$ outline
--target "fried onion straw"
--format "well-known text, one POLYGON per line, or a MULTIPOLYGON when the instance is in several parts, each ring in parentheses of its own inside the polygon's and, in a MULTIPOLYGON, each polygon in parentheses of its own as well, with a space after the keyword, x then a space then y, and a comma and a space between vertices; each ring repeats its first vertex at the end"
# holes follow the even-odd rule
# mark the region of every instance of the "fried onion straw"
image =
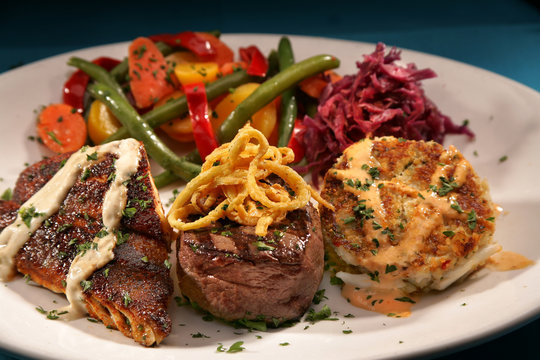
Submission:
POLYGON ((303 178, 287 165, 294 160, 294 152, 286 147, 278 148, 270 145, 262 133, 246 124, 230 143, 224 144, 208 155, 199 175, 190 181, 176 199, 168 215, 168 220, 171 226, 182 231, 191 230, 206 227, 221 218, 226 218, 244 225, 255 226, 255 233, 260 236, 266 235, 268 227, 274 222, 278 222, 285 218, 287 212, 305 207, 312 197, 322 205, 332 209, 332 205, 327 202, 305 182, 303 178), (286 186, 266 179, 273 174, 281 178, 286 186), (195 221, 189 221, 192 216, 200 216, 195 221))

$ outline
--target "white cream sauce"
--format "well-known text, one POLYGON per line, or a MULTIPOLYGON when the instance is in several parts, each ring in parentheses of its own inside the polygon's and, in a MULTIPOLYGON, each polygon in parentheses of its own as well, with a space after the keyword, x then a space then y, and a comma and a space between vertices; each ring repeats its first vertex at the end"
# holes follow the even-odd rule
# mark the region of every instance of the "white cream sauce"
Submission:
POLYGON ((91 160, 87 155, 97 153, 99 159, 103 154, 111 153, 118 156, 115 165, 116 171, 115 176, 105 196, 102 208, 103 226, 101 233, 107 235, 100 237, 95 236, 93 246, 83 254, 78 254, 71 264, 66 280, 66 295, 70 303, 68 307, 58 310, 59 314, 65 314, 66 319, 74 319, 86 315, 81 282, 91 276, 94 271, 102 267, 112 260, 114 256, 113 250, 116 244, 116 234, 127 200, 127 187, 126 182, 138 169, 140 158, 140 143, 132 138, 95 147, 83 149, 73 154, 64 165, 43 188, 22 205, 21 210, 33 208, 38 215, 31 218, 30 227, 25 224, 20 211, 14 223, 4 229, 0 235, 0 280, 8 282, 15 274, 14 258, 18 252, 29 238, 47 218, 57 212, 68 193, 83 171, 93 165, 97 160, 91 160))

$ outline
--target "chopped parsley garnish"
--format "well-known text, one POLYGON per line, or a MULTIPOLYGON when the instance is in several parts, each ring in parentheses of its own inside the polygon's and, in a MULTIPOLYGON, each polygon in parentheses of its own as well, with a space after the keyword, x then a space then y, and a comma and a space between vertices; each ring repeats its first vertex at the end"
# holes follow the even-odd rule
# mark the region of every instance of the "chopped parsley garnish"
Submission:
POLYGON ((123 298, 123 302, 126 307, 130 305, 132 302, 132 300, 129 294, 129 293, 125 292, 127 293, 124 293, 123 298))
POLYGON ((13 193, 11 188, 7 188, 2 194, 0 198, 3 200, 8 201, 12 199, 12 197, 13 193))
POLYGON ((20 210, 19 211, 19 216, 20 214, 22 220, 27 227, 30 228, 31 222, 33 218, 35 218, 46 215, 43 213, 38 212, 34 206, 32 206, 28 208, 24 208, 20 210))
POLYGON ((257 241, 252 244, 260 251, 270 251, 275 250, 275 247, 269 245, 261 241, 257 241))
POLYGON ((57 138, 55 133, 51 131, 47 132, 47 135, 56 143, 61 146, 63 146, 62 142, 57 138))
POLYGON ((136 214, 137 210, 135 207, 126 207, 126 208, 122 210, 122 214, 124 217, 131 218, 136 214))
POLYGON ((330 279, 330 284, 333 285, 343 285, 344 283, 342 279, 336 276, 331 276, 330 279))
POLYGON ((352 330, 343 330, 343 332, 342 330, 343 334, 351 334, 352 332, 352 330))
POLYGON ((343 223, 345 224, 349 224, 355 222, 356 218, 352 216, 353 217, 348 217, 343 219, 343 223))
POLYGON ((381 229, 382 227, 378 222, 374 221, 373 220, 372 225, 373 229, 376 230, 381 229))
POLYGON ((360 221, 360 227, 363 227, 364 221, 370 219, 374 218, 374 214, 373 216, 374 211, 372 208, 368 208, 366 204, 366 200, 360 200, 358 204, 357 205, 353 207, 353 212, 354 210, 356 216, 360 221))
POLYGON ((128 238, 129 238, 129 234, 127 233, 122 233, 121 231, 117 231, 116 234, 117 239, 116 244, 119 245, 123 244, 123 243, 127 242, 128 238))
POLYGON ((397 270, 397 267, 394 265, 392 265, 386 264, 385 274, 387 274, 397 270))
POLYGON ((243 351, 245 349, 242 345, 245 343, 243 341, 239 341, 232 344, 229 349, 225 348, 221 343, 218 343, 217 351, 220 352, 235 353, 243 351))
POLYGON ((380 172, 378 168, 376 167, 370 167, 368 171, 368 172, 372 177, 374 179, 378 179, 380 175, 380 172))
POLYGON ((95 236, 98 238, 103 238, 108 235, 108 231, 104 229, 103 229, 99 231, 95 236))
POLYGON ((191 334, 192 338, 210 338, 210 337, 200 332, 196 332, 198 333, 191 334))
POLYGON ((89 155, 87 153, 86 157, 87 155, 87 161, 97 160, 98 158, 98 156, 97 151, 89 155))
POLYGON ((316 312, 313 308, 309 309, 309 310, 305 318, 305 320, 313 323, 318 321, 325 320, 337 320, 335 319, 330 317, 332 313, 330 307, 329 309, 328 305, 324 305, 322 309, 320 311, 316 312))
POLYGON ((146 209, 152 202, 152 200, 145 200, 137 199, 133 199, 129 201, 129 204, 133 203, 137 203, 142 210, 146 209))
POLYGON ((65 223, 67 224, 62 224, 57 230, 56 232, 59 233, 63 232, 73 227, 73 224, 71 223, 65 223))
POLYGON ((380 282, 379 277, 379 273, 376 269, 373 273, 368 273, 368 275, 372 281, 380 282))
POLYGON ((47 319, 54 320, 58 319, 60 315, 63 315, 68 313, 67 311, 57 312, 57 310, 51 310, 47 315, 47 319))
POLYGON ((89 169, 87 167, 83 172, 81 176, 81 181, 85 181, 90 177, 91 173, 89 169))
POLYGON ((319 289, 315 294, 312 301, 314 304, 318 304, 324 300, 324 299, 328 299, 325 295, 325 289, 319 289))
MULTIPOLYGON (((260 320, 251 320, 244 318, 233 322, 233 325, 238 328, 240 327, 244 327, 251 330, 263 331, 267 331, 267 325, 265 320, 264 319, 260 320)), ((275 321, 274 324, 277 327, 279 324, 279 320, 277 320, 277 325, 275 321)))
POLYGON ((413 304, 417 303, 415 301, 408 297, 404 296, 404 297, 395 298, 394 300, 402 302, 408 302, 413 304))
POLYGON ((470 229, 473 230, 476 228, 477 224, 477 216, 475 210, 473 209, 468 215, 467 222, 470 229))
POLYGON ((503 156, 499 158, 499 163, 500 163, 504 162, 508 160, 508 156, 506 155, 503 156))
POLYGON ((87 251, 93 248, 96 249, 98 244, 90 241, 80 244, 77 245, 77 250, 81 257, 85 255, 87 251))
POLYGON ((387 227, 382 231, 382 235, 383 234, 387 235, 390 239, 392 241, 396 240, 395 239, 393 232, 387 227))
POLYGON ((84 293, 86 291, 90 289, 91 289, 92 285, 92 281, 90 281, 84 280, 80 282, 80 284, 84 293))
POLYGON ((450 230, 446 231, 441 232, 447 237, 451 237, 450 238, 454 236, 455 234, 455 232, 450 230))
POLYGON ((463 213, 463 211, 459 204, 456 202, 455 202, 451 204, 450 207, 455 210, 459 213, 463 213))
POLYGON ((171 269, 172 264, 170 262, 167 258, 165 261, 164 259, 164 264, 167 269, 171 269))
POLYGON ((455 180, 452 176, 448 179, 442 176, 439 178, 441 182, 441 187, 436 190, 434 188, 434 192, 435 190, 439 196, 444 196, 448 194, 450 192, 458 188, 459 188, 459 186, 455 181, 455 180))

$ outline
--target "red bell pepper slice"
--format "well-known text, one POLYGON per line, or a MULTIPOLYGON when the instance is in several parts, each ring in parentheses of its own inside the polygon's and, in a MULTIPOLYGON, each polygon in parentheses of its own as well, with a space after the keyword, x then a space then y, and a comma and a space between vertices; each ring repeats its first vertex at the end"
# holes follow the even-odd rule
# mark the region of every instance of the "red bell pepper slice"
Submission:
POLYGON ((292 132, 291 137, 287 146, 293 150, 295 156, 294 163, 300 162, 304 157, 305 153, 305 149, 303 143, 303 138, 305 127, 300 119, 296 119, 294 127, 292 132))
POLYGON ((218 145, 209 117, 208 102, 204 83, 200 82, 183 86, 187 102, 193 130, 193 136, 200 155, 203 160, 215 149, 219 146, 218 145))
POLYGON ((194 32, 190 31, 186 31, 175 34, 161 34, 149 36, 148 38, 155 42, 162 42, 170 46, 175 47, 179 46, 189 50, 200 57, 216 56, 216 51, 210 42, 205 39, 194 32))
POLYGON ((248 67, 246 71, 248 75, 265 77, 268 70, 269 65, 266 58, 256 46, 253 45, 246 48, 240 48, 239 51, 242 61, 248 63, 248 67))
MULTIPOLYGON (((80 113, 82 113, 84 109, 84 96, 88 82, 89 82, 90 78, 86 73, 81 70, 76 70, 65 83, 63 89, 63 101, 64 103, 73 107, 80 113)), ((120 63, 120 61, 109 57, 100 57, 93 60, 93 63, 102 67, 109 71, 111 70, 120 63)))

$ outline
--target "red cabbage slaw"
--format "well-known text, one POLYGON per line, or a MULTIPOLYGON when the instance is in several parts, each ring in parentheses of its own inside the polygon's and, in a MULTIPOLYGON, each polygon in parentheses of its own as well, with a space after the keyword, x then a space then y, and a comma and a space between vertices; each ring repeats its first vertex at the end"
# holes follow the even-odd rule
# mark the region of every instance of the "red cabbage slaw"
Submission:
POLYGON ((301 172, 312 171, 313 184, 317 187, 319 180, 348 146, 366 137, 391 136, 413 140, 431 140, 442 143, 446 134, 464 134, 474 139, 472 131, 465 125, 455 125, 448 116, 441 113, 432 101, 426 97, 420 83, 421 80, 437 77, 431 69, 418 70, 414 64, 408 64, 404 67, 396 64, 401 58, 401 52, 394 47, 385 55, 385 44, 378 43, 374 52, 364 56, 364 62, 357 62, 358 74, 345 76, 336 83, 329 83, 319 98, 318 112, 314 118, 308 116, 304 118, 303 144, 306 150, 307 166, 296 169, 301 172))

